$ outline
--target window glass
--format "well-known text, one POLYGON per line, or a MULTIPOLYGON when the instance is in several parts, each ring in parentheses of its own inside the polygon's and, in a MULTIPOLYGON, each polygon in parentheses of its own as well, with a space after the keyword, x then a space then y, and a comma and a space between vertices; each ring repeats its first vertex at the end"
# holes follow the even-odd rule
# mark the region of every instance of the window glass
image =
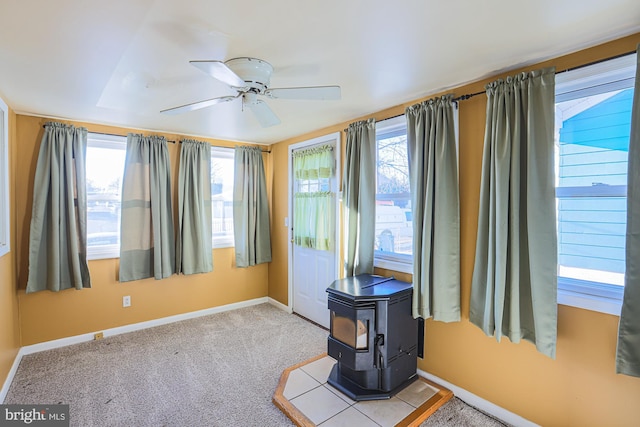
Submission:
POLYGON ((229 148, 212 147, 211 152, 211 180, 212 202, 212 236, 214 248, 230 247, 234 246, 233 221, 233 192, 234 170, 234 150, 229 148))
MULTIPOLYGON (((625 57, 558 75, 556 81, 555 135, 556 149, 556 178, 559 290, 587 295, 591 298, 616 299, 621 296, 624 283, 625 261, 626 204, 627 166, 635 65, 635 54, 633 58, 625 57)), ((597 306, 578 306, 607 312, 612 310, 599 310, 597 306)))
POLYGON ((89 133, 88 135, 86 161, 87 213, 87 237, 88 259, 95 259, 119 257, 120 233, 120 217, 121 191, 126 151, 126 137, 89 133))
POLYGON ((376 199, 375 230, 375 249, 376 265, 385 268, 398 268, 391 265, 385 267, 384 262, 405 264, 410 267, 412 263, 412 255, 413 235, 411 201, 408 164, 406 121, 404 116, 394 118, 376 123, 376 199))

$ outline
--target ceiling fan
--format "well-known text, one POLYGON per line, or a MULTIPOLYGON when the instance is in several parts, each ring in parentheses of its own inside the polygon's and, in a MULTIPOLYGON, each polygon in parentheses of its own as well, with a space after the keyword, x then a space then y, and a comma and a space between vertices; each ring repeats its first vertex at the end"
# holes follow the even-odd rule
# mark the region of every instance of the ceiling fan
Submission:
POLYGON ((322 86, 278 88, 269 88, 273 67, 267 62, 259 59, 248 57, 240 57, 224 61, 206 60, 189 62, 194 66, 236 90, 237 94, 233 96, 224 96, 192 103, 160 111, 166 114, 177 114, 204 108, 216 104, 229 102, 241 97, 243 108, 246 107, 253 112, 260 124, 264 127, 274 126, 280 123, 279 119, 268 105, 258 97, 260 96, 275 99, 322 100, 339 100, 341 96, 341 86, 322 86))

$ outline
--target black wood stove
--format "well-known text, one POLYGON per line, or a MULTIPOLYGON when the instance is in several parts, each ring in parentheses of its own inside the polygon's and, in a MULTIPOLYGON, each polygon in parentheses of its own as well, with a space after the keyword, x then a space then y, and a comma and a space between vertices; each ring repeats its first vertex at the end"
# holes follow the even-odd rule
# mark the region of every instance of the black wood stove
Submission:
POLYGON ((337 361, 330 374, 328 383, 356 401, 382 399, 388 399, 417 378, 418 321, 412 317, 412 285, 395 279, 371 275, 359 275, 334 281, 328 289, 328 307, 330 311, 330 335, 328 339, 328 354, 337 361))

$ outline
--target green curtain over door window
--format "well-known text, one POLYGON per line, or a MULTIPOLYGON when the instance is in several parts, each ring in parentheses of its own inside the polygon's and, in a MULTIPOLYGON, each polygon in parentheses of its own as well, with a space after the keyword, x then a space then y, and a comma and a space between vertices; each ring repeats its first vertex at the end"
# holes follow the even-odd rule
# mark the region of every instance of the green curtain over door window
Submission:
POLYGON ((121 212, 121 240, 119 278, 121 282, 153 277, 158 280, 171 276, 175 271, 175 245, 171 191, 170 163, 166 139, 159 136, 146 136, 130 133, 127 137, 125 168, 123 180, 121 212))
POLYGON ((345 256, 344 265, 345 277, 354 276, 360 274, 373 274, 375 229, 376 139, 374 118, 369 120, 352 123, 348 126, 343 176, 343 195, 345 256))
POLYGON ((236 146, 234 156, 234 168, 233 213, 236 262, 236 267, 247 267, 271 261, 270 225, 264 166, 262 157, 263 153, 259 147, 236 146))
POLYGON ((499 342, 503 335, 516 343, 523 339, 533 342, 540 353, 555 358, 557 327, 557 248, 554 156, 554 134, 555 69, 549 68, 517 75, 487 85, 487 109, 475 262, 472 280, 470 311, 470 320, 490 336, 495 336, 499 342))
MULTIPOLYGON (((624 295, 620 320, 616 360, 616 372, 623 374, 640 377, 640 55, 638 55, 632 113, 631 129, 628 156, 627 199, 627 219, 625 255, 626 263, 624 295)), ((637 51, 640 52, 640 44, 637 51)))
POLYGON ((91 287, 86 248, 87 231, 86 165, 87 129, 52 122, 45 124, 34 180, 33 199, 29 246, 29 270, 26 293, 45 290, 56 291, 71 288, 81 289, 91 287))
POLYGON ((413 219, 413 316, 449 322, 460 320, 460 270, 459 197, 456 140, 452 94, 411 106, 406 109, 407 127, 407 138, 413 219))
POLYGON ((182 140, 181 146, 178 185, 178 218, 176 244, 176 273, 192 274, 209 272, 213 270, 212 246, 212 216, 211 193, 211 147, 209 143, 192 140, 182 140))
POLYGON ((321 250, 333 250, 334 210, 334 194, 328 190, 330 186, 330 180, 333 175, 335 167, 335 162, 333 146, 327 145, 293 152, 294 188, 294 215, 293 228, 294 244, 304 247, 321 250))

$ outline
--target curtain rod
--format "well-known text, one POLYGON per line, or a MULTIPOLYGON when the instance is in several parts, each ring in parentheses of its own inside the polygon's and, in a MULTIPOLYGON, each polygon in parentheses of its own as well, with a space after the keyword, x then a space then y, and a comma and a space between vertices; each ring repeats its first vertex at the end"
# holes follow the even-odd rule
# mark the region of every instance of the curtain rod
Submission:
MULTIPOLYGON (((119 137, 126 137, 126 135, 117 134, 101 132, 89 132, 92 133, 99 134, 103 135, 119 137)), ((212 147, 221 148, 226 148, 233 149, 232 147, 222 146, 210 144, 212 147)), ((168 143, 182 143, 182 141, 167 140, 168 143)), ((271 153, 271 151, 269 150, 262 150, 263 153, 271 153)), ((45 128, 45 124, 41 127, 45 128)))
MULTIPOLYGON (((471 94, 466 94, 452 99, 452 102, 456 102, 469 99, 475 96, 480 95, 485 93, 485 91, 481 91, 483 92, 479 92, 471 94)), ((400 113, 402 114, 399 114, 381 119, 381 121, 386 120, 388 120, 403 116, 406 114, 404 113, 400 113)), ((344 131, 346 132, 349 128, 345 128, 344 131)))
POLYGON ((633 54, 637 53, 637 50, 627 52, 623 53, 591 62, 577 66, 568 68, 560 71, 556 71, 555 74, 558 74, 575 70, 593 65, 627 56, 633 54))
MULTIPOLYGON (((635 49, 634 51, 627 52, 609 57, 594 61, 588 63, 573 67, 568 68, 564 70, 556 71, 555 74, 558 74, 566 72, 572 71, 593 65, 627 56, 636 53, 635 49)), ((477 93, 462 95, 459 97, 453 99, 454 102, 462 100, 466 100, 474 96, 486 93, 487 91, 477 92, 477 93)))
MULTIPOLYGON (((594 61, 555 72, 555 74, 558 74, 576 70, 593 65, 627 56, 638 52, 635 50, 630 51, 594 61)), ((486 91, 483 91, 474 93, 462 95, 458 97, 452 99, 453 102, 467 100, 475 96, 480 95, 486 93, 486 91)), ((383 120, 387 120, 402 116, 404 115, 404 113, 400 114, 383 119, 383 120)), ((348 129, 344 129, 345 133, 348 129)))

